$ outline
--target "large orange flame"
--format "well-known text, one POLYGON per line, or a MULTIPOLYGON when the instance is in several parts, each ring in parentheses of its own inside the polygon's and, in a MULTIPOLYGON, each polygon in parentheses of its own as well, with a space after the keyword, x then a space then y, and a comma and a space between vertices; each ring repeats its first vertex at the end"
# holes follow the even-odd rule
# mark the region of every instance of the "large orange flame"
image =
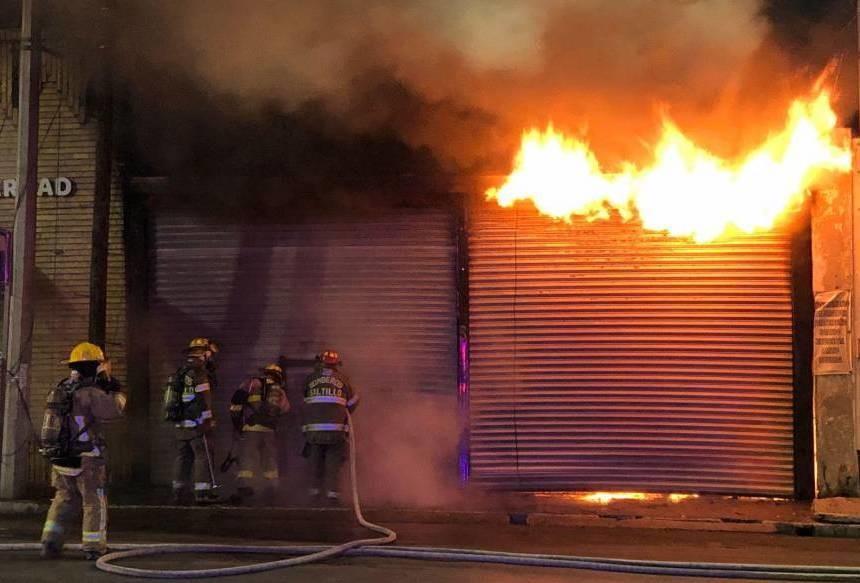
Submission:
POLYGON ((613 209, 626 220, 638 216, 644 228, 707 242, 734 231, 749 233, 771 229, 779 218, 799 208, 816 178, 824 171, 848 171, 851 164, 851 152, 848 143, 836 143, 833 136, 837 118, 831 106, 829 91, 821 90, 809 99, 793 101, 784 129, 772 135, 750 153, 737 160, 721 159, 693 142, 670 120, 664 120, 661 139, 654 149, 654 162, 645 168, 626 162, 617 173, 603 171, 595 154, 584 141, 567 137, 549 125, 544 131, 533 129, 524 132, 512 173, 501 187, 488 189, 487 196, 506 208, 521 200, 530 200, 541 213, 568 221, 574 214, 593 219, 606 218, 613 209))

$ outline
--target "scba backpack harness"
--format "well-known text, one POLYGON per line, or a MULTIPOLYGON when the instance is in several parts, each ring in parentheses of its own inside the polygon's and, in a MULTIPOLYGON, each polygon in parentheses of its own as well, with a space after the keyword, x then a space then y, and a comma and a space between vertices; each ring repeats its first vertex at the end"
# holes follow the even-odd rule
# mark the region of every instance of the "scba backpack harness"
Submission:
POLYGON ((89 421, 77 430, 73 424, 72 411, 75 392, 86 385, 79 381, 67 380, 55 387, 48 396, 40 438, 41 444, 39 452, 53 463, 61 465, 76 465, 80 463, 80 455, 92 450, 94 445, 91 440, 83 442, 78 439, 87 432, 93 422, 89 421))
POLYGON ((190 367, 182 367, 173 375, 169 377, 164 390, 164 420, 172 422, 182 422, 189 419, 197 419, 191 410, 195 408, 196 394, 194 388, 194 380, 192 376, 190 367))

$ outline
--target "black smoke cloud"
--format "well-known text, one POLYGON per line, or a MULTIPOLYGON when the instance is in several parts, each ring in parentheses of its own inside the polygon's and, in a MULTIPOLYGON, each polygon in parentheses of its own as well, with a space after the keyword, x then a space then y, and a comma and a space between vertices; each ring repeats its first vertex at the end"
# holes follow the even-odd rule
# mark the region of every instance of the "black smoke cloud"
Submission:
POLYGON ((763 3, 762 14, 768 20, 770 31, 765 43, 773 52, 781 54, 791 69, 805 71, 818 71, 831 62, 835 64, 833 83, 837 91, 837 110, 842 117, 842 125, 850 125, 857 131, 858 87, 857 64, 858 54, 857 8, 855 0, 768 0, 763 3))
MULTIPOLYGON (((140 1, 122 16, 120 54, 131 58, 124 63, 137 86, 141 71, 179 72, 209 97, 231 97, 233 111, 251 116, 273 104, 294 115, 310 102, 330 115, 335 134, 391 134, 413 148, 428 148, 444 168, 457 172, 504 171, 522 128, 552 122, 569 131, 585 133, 599 150, 629 158, 643 154, 636 138, 649 140, 656 130, 657 108, 668 104, 677 117, 697 120, 712 112, 767 32, 757 0, 687 1, 625 0, 608 3, 597 0, 475 0, 467 5, 451 1, 335 0, 300 3, 190 0, 178 3, 140 1)), ((136 94, 152 90, 152 78, 136 94)), ((169 104, 170 95, 157 98, 159 104, 169 104)))
MULTIPOLYGON (((523 128, 550 122, 567 131, 586 136, 604 161, 642 158, 659 129, 660 111, 667 111, 686 130, 719 153, 729 156, 752 144, 781 123, 789 98, 805 90, 830 58, 839 60, 840 111, 847 116, 855 109, 853 1, 836 0, 474 0, 466 4, 449 0, 320 0, 313 2, 222 0, 136 0, 109 4, 115 28, 116 69, 127 89, 134 171, 141 174, 286 176, 302 192, 396 190, 408 176, 412 192, 439 192, 450 187, 453 174, 505 173, 523 128)), ((100 37, 106 0, 51 1, 48 7, 47 25, 62 47, 92 46, 100 37)))

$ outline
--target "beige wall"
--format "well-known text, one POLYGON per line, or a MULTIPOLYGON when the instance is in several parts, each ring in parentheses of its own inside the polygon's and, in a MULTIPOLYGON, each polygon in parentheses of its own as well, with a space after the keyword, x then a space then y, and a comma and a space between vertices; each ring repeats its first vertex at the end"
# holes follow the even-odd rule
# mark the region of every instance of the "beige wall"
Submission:
MULTIPOLYGON (((90 269, 97 127, 95 119, 85 119, 78 92, 69 88, 69 75, 61 62, 49 57, 44 62, 39 135, 39 177, 68 176, 75 184, 73 195, 63 198, 40 197, 38 201, 36 262, 36 316, 32 342, 33 353, 31 407, 34 423, 40 424, 46 394, 68 371, 60 361, 66 358, 70 347, 88 336, 90 269)), ((113 362, 115 373, 121 381, 125 379, 125 287, 122 233, 122 202, 116 179, 110 206, 110 236, 108 270, 107 352, 113 362)), ((0 179, 16 177, 17 110, 0 108, 0 179)), ((46 484, 47 467, 39 455, 31 451, 31 484, 46 484)), ((15 199, 0 197, 0 228, 12 228, 15 199)), ((123 459, 124 439, 116 438, 114 446, 114 475, 120 478, 125 474, 123 459)), ((0 90, 10 91, 9 69, 0 66, 0 90)), ((0 63, 10 62, 11 44, 0 44, 0 63)), ((0 103, 8 102, 8 93, 0 103)))

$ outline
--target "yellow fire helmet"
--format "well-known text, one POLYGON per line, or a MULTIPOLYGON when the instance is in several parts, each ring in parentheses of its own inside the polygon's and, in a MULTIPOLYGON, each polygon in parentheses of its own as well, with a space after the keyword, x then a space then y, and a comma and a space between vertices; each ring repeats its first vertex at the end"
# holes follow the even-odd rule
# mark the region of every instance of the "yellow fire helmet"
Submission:
POLYGON ((189 343, 187 349, 190 350, 208 350, 209 346, 209 342, 207 338, 202 337, 198 337, 192 339, 189 343))
POLYGON ((196 337, 190 341, 188 347, 184 350, 189 353, 194 352, 204 352, 208 351, 213 353, 217 353, 219 349, 217 344, 209 339, 204 337, 196 337))
POLYGON ((103 350, 98 346, 89 342, 83 342, 76 345, 71 352, 67 363, 72 364, 82 362, 101 362, 105 361, 105 356, 103 350))

